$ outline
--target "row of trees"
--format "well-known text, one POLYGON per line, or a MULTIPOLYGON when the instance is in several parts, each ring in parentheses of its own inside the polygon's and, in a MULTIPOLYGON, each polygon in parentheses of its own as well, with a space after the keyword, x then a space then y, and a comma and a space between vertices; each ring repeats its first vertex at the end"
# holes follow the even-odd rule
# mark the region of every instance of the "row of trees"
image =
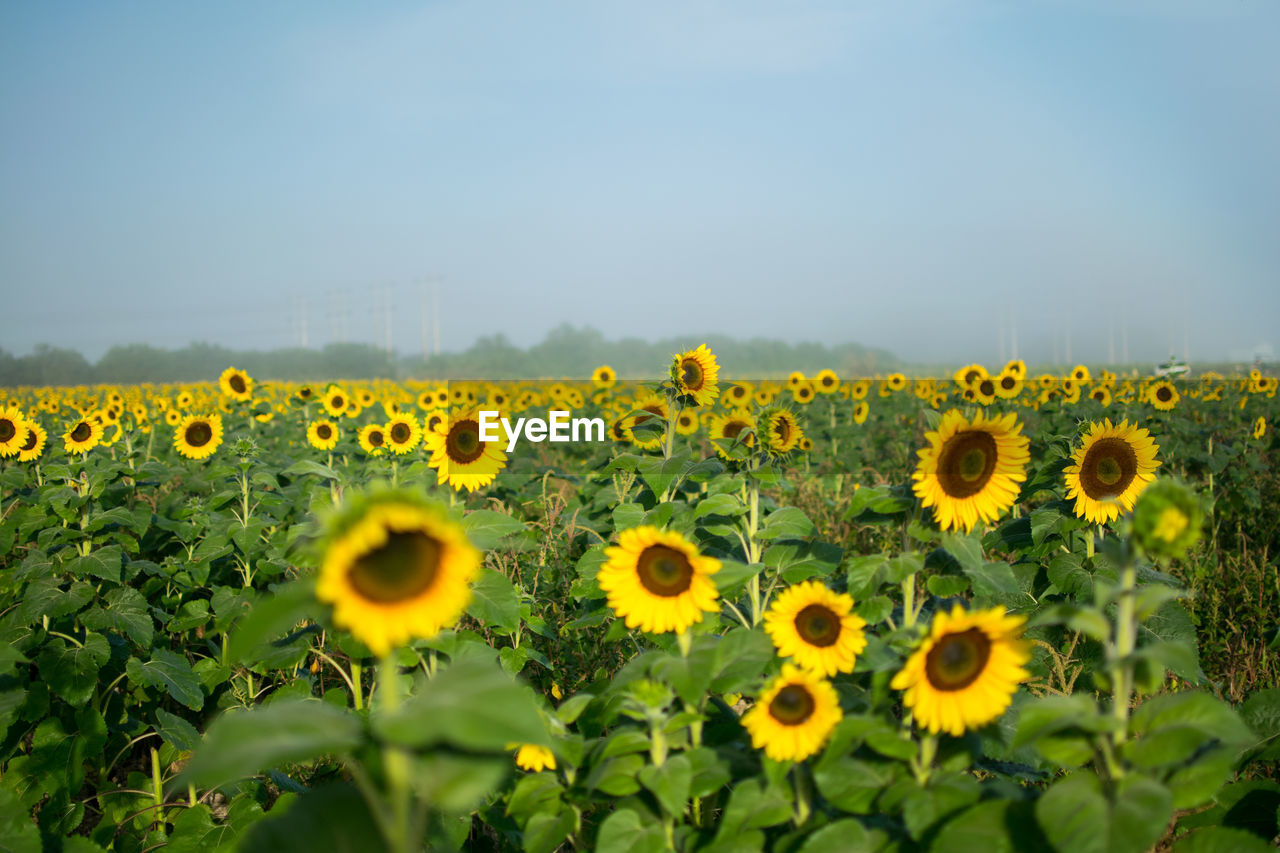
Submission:
POLYGON ((830 367, 845 375, 868 375, 897 369, 901 363, 889 353, 848 344, 832 347, 809 343, 794 345, 767 339, 740 341, 721 336, 684 336, 649 342, 634 338, 608 342, 598 330, 564 325, 550 332, 544 341, 524 350, 500 335, 482 338, 465 351, 428 357, 412 356, 398 357, 370 344, 331 344, 321 349, 288 348, 269 351, 243 351, 199 342, 171 351, 140 343, 113 347, 94 365, 77 351, 41 344, 28 355, 17 356, 0 349, 0 386, 187 382, 213 379, 231 364, 260 379, 311 381, 360 378, 499 379, 559 377, 586 378, 597 365, 610 364, 622 377, 645 378, 659 375, 674 353, 706 343, 731 375, 741 377, 784 375, 794 369, 812 373, 830 367))

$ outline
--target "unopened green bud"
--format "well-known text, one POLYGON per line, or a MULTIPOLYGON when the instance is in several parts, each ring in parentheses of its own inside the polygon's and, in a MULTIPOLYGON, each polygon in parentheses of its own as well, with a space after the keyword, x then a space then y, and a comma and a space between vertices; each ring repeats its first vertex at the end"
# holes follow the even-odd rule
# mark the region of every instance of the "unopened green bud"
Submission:
POLYGON ((1135 544, 1152 559, 1161 563, 1182 557, 1200 537, 1203 520, 1203 512, 1197 496, 1184 485, 1170 480, 1160 480, 1143 491, 1135 506, 1132 533, 1135 544))

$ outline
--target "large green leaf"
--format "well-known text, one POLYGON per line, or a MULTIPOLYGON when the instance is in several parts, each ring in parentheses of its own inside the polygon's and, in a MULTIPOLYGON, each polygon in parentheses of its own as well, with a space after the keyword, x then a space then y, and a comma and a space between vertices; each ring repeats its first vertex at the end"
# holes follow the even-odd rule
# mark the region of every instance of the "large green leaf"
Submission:
POLYGON ((165 649, 155 649, 149 661, 143 662, 136 658, 130 658, 126 667, 129 678, 135 682, 162 689, 177 701, 194 710, 199 710, 203 707, 204 696, 199 679, 184 656, 165 649))

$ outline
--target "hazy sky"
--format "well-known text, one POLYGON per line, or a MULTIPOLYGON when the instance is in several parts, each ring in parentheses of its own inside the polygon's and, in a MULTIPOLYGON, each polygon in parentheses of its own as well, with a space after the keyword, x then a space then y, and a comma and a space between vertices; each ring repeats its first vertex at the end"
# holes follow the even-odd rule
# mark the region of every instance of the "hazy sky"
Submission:
POLYGON ((42 340, 97 356, 112 344, 139 341, 174 347, 198 339, 251 349, 296 343, 304 311, 309 346, 345 337, 382 343, 390 292, 393 345, 402 352, 422 349, 422 281, 438 282, 442 348, 458 349, 494 332, 527 346, 561 321, 593 325, 610 337, 709 332, 883 346, 910 360, 996 360, 1011 347, 1000 335, 1015 320, 1020 356, 1047 360, 1070 332, 1073 359, 1104 360, 1126 324, 1133 358, 1159 358, 1187 340, 1193 361, 1280 342, 1280 4, 1272 0, 1005 2, 608 2, 39 2, 0 3, 0 347, 21 354, 42 340))

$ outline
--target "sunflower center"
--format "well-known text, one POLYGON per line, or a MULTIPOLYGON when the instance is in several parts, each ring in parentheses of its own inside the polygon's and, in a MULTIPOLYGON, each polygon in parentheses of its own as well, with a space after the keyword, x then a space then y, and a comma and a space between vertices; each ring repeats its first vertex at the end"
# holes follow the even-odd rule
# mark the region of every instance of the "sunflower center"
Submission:
POLYGON ((6 417, 0 420, 0 442, 9 442, 16 434, 16 426, 14 422, 6 417))
POLYGON ((348 580, 357 593, 367 600, 379 603, 392 603, 401 602, 421 594, 432 585, 436 577, 442 550, 439 541, 420 531, 390 532, 385 543, 355 560, 348 572, 348 580))
POLYGON ((995 387, 992 381, 988 379, 984 379, 979 385, 979 390, 982 395, 987 396, 992 396, 995 392, 995 387))
POLYGON ((802 725, 811 717, 815 709, 815 703, 813 697, 803 685, 797 684, 789 684, 781 689, 769 704, 769 714, 778 722, 784 725, 793 726, 802 725))
POLYGON ((1137 457, 1131 445, 1121 438, 1109 437, 1098 440, 1091 446, 1081 466, 1081 482, 1086 494, 1093 499, 1111 498, 1121 494, 1130 486, 1137 473, 1137 457))
POLYGON ((939 481, 945 492, 952 498, 966 498, 978 493, 984 488, 994 472, 998 454, 996 442, 990 433, 978 429, 958 433, 950 439, 942 449, 938 467, 939 481))
POLYGON ((330 407, 333 409, 341 409, 345 408, 346 404, 345 398, 340 395, 336 395, 330 398, 330 407))
POLYGON ((730 421, 723 426, 723 433, 725 438, 736 439, 746 426, 745 422, 739 421, 730 421))
POLYGON ((789 424, 785 418, 778 418, 774 424, 774 432, 780 444, 786 444, 791 436, 791 429, 789 424))
POLYGON ((1171 389, 1166 387, 1162 387, 1157 390, 1156 395, 1157 399, 1163 402, 1168 402, 1172 397, 1171 389))
POLYGON ((822 378, 821 383, 824 387, 830 387, 834 384, 835 380, 828 376, 822 378))
POLYGON ((71 433, 70 436, 75 442, 83 442, 88 440, 92 435, 92 426, 86 421, 81 420, 71 433))
POLYGON ((973 628, 966 631, 946 635, 937 641, 926 657, 925 670, 928 681, 933 688, 940 691, 954 691, 963 689, 977 680, 984 670, 991 654, 991 641, 981 629, 973 628))
POLYGON ((369 432, 367 439, 370 445, 377 447, 381 447, 384 442, 384 436, 382 431, 378 430, 374 430, 369 432))
POLYGON ((701 386, 703 377, 703 372, 700 366, 697 362, 691 359, 685 359, 681 366, 681 381, 684 386, 689 389, 696 389, 701 386))
POLYGON ((323 424, 317 427, 317 435, 322 441, 326 441, 331 437, 332 431, 330 427, 326 424, 323 424))
POLYGON ((646 548, 640 555, 637 561, 637 574, 641 584, 650 592, 661 597, 673 597, 681 594, 690 588, 694 573, 687 556, 679 551, 664 545, 653 545, 646 548))
POLYGON ((802 639, 811 646, 828 647, 834 644, 839 638, 841 629, 841 619, 828 607, 818 604, 811 604, 802 609, 797 615, 794 621, 795 628, 802 639))
POLYGON ((23 451, 31 451, 35 449, 38 438, 35 429, 29 427, 27 439, 20 449, 23 451))
POLYGON ((229 378, 228 384, 236 394, 243 394, 246 390, 246 385, 244 379, 239 375, 234 375, 229 378))
POLYGON ((213 436, 213 432, 211 427, 207 422, 199 421, 187 426, 184 437, 187 444, 192 447, 202 447, 211 441, 213 436))
POLYGON ((401 421, 392 425, 390 432, 390 437, 393 442, 397 444, 403 444, 407 442, 411 435, 411 430, 409 426, 401 421))
POLYGON ((479 458, 484 452, 484 445, 479 436, 479 426, 476 421, 467 419, 459 422, 450 429, 446 442, 448 456, 452 461, 464 464, 472 462, 479 458))
POLYGON ((1000 383, 1002 388, 1007 391, 1014 388, 1017 380, 1012 376, 1007 375, 1002 378, 1000 383))

